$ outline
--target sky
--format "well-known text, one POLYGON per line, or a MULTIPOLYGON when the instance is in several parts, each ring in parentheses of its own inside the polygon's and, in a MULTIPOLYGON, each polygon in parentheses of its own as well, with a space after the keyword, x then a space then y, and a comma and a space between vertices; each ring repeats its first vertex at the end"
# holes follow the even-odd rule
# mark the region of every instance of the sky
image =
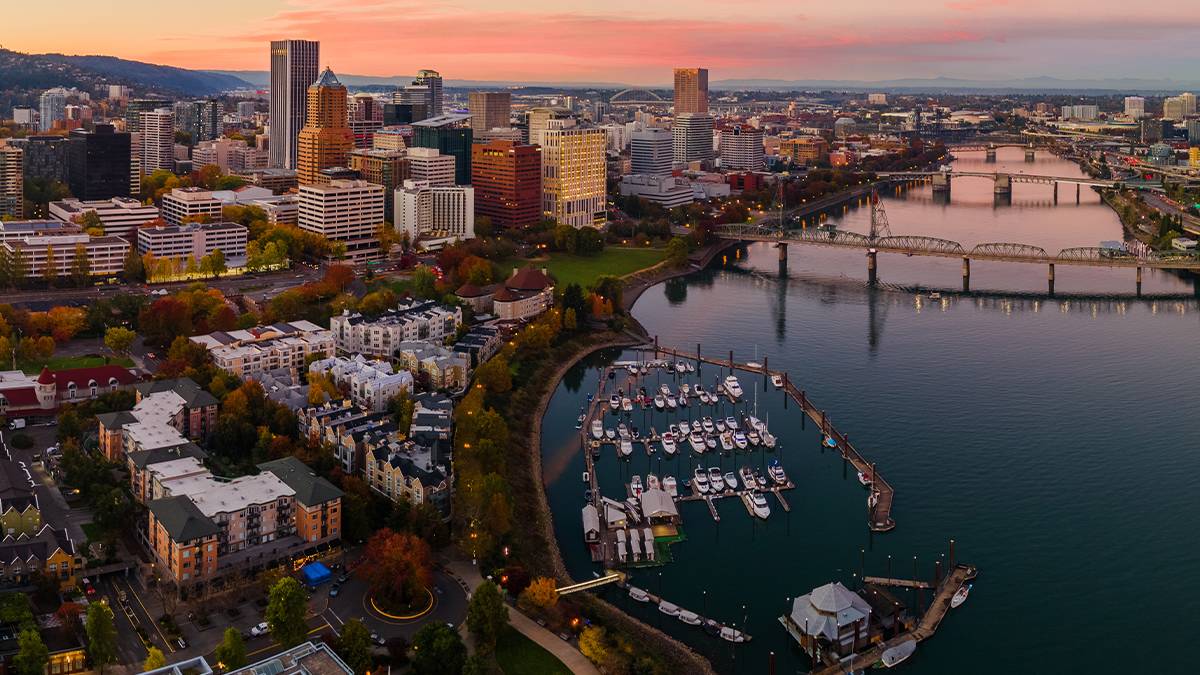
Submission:
POLYGON ((709 67, 710 79, 869 80, 936 77, 1003 79, 1044 75, 1071 78, 1140 77, 1200 81, 1200 62, 1195 45, 1200 33, 1200 0, 895 0, 762 0, 748 3, 725 0, 507 0, 418 1, 414 0, 206 0, 200 3, 165 3, 160 0, 124 0, 119 3, 61 0, 52 13, 31 2, 11 3, 4 11, 7 30, 0 31, 0 46, 18 51, 99 54, 196 69, 267 70, 269 39, 319 39, 322 63, 341 73, 379 76, 408 75, 421 68, 435 68, 447 79, 541 82, 603 82, 667 86, 674 66, 709 67))

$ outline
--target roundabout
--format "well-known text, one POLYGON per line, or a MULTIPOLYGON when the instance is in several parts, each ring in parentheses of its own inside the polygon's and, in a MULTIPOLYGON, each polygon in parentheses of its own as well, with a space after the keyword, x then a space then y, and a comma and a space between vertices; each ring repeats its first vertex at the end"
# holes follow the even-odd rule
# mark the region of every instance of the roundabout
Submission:
POLYGON ((437 607, 437 600, 435 594, 428 588, 424 588, 425 597, 420 608, 410 608, 402 610, 393 609, 389 611, 382 608, 370 594, 363 594, 363 609, 376 619, 383 622, 395 625, 401 625, 419 620, 432 612, 437 607))

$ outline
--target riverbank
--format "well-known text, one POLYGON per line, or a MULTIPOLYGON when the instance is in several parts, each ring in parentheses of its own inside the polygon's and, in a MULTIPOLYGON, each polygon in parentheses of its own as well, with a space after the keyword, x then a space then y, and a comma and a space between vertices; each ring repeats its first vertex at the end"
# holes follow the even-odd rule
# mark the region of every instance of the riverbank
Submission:
MULTIPOLYGON (((683 276, 706 268, 718 254, 738 243, 730 240, 719 240, 693 252, 689 255, 687 264, 682 266, 671 265, 669 261, 664 261, 654 266, 625 275, 622 279, 625 283, 622 293, 622 308, 627 314, 642 294, 651 287, 671 279, 683 276)), ((638 330, 642 327, 630 317, 638 330)))
POLYGON ((1101 195, 1101 200, 1112 209, 1119 219, 1125 232, 1139 241, 1153 248, 1157 242, 1157 238, 1154 234, 1143 229, 1143 224, 1147 223, 1148 216, 1154 211, 1140 199, 1131 199, 1117 190, 1102 190, 1101 195))

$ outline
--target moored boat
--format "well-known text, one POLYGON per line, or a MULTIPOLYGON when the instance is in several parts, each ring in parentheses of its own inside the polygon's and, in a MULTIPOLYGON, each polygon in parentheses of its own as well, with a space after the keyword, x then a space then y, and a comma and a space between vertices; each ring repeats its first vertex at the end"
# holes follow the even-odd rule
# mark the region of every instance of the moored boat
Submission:
POLYGON ((956 608, 962 605, 966 601, 972 586, 968 584, 961 587, 954 595, 951 600, 950 604, 952 608, 956 608))
POLYGON ((728 489, 737 490, 738 483, 734 471, 729 471, 723 474, 723 479, 728 489))
POLYGON ((735 417, 731 416, 727 416, 724 421, 726 426, 729 430, 738 430, 739 426, 737 421, 735 417))
POLYGON ((665 600, 661 600, 658 606, 659 611, 662 613, 673 617, 678 615, 681 609, 676 605, 665 600))
POLYGON ((766 477, 761 469, 755 469, 754 473, 755 481, 759 488, 765 489, 768 485, 768 481, 766 477))
POLYGON ((714 433, 715 427, 711 418, 706 416, 700 422, 704 431, 707 433, 714 433))
POLYGON ((728 452, 732 451, 734 448, 734 444, 732 436, 728 431, 719 435, 719 440, 723 451, 728 452))
POLYGON ((711 435, 705 435, 705 441, 706 447, 710 450, 715 450, 718 444, 715 437, 711 435))
POLYGON ((709 492, 709 484, 707 476, 702 467, 696 467, 694 470, 694 475, 691 484, 693 491, 699 494, 705 494, 709 492))
POLYGON ((604 430, 605 437, 610 441, 615 439, 617 435, 616 430, 609 428, 604 430))
POLYGON ((689 625, 698 625, 702 622, 700 616, 696 613, 689 610, 681 610, 676 617, 682 622, 689 625))
POLYGON ((775 388, 780 389, 784 387, 784 381, 782 375, 776 374, 771 376, 772 383, 775 388))
POLYGON ((778 485, 785 485, 788 481, 786 474, 778 458, 771 461, 768 467, 768 473, 771 479, 778 485))
POLYGON ((649 602, 650 600, 649 594, 644 590, 638 587, 633 586, 629 586, 628 593, 630 598, 639 602, 649 602))
POLYGON ((692 432, 688 437, 689 443, 694 452, 701 454, 705 452, 705 439, 699 432, 692 432))
POLYGON ((621 405, 622 409, 626 412, 631 412, 633 409, 632 401, 629 397, 625 397, 621 399, 621 405))
POLYGON ((603 426, 600 420, 596 419, 591 422, 590 429, 592 437, 597 440, 601 439, 604 435, 604 431, 603 426))
POLYGON ((624 422, 618 423, 617 433, 620 438, 625 439, 632 438, 628 426, 624 422))
POLYGON ((610 408, 615 411, 619 409, 621 405, 620 397, 614 394, 615 395, 610 396, 609 401, 610 408))
POLYGON ((676 398, 673 396, 667 396, 665 400, 666 400, 667 408, 673 410, 677 408, 678 404, 676 398))
POLYGON ((730 375, 725 378, 724 385, 725 390, 730 397, 730 398, 735 400, 741 398, 743 391, 736 376, 730 375))
POLYGON ((862 486, 866 487, 870 487, 873 482, 871 478, 868 473, 859 471, 857 474, 858 480, 862 486))
POLYGON ((661 442, 664 452, 668 455, 674 455, 677 450, 674 434, 669 431, 662 436, 661 442))
POLYGON ((710 487, 714 493, 724 492, 725 486, 720 468, 716 467, 710 467, 708 470, 708 479, 710 487))
POLYGON ((770 509, 765 497, 762 493, 755 491, 750 493, 749 497, 754 515, 764 520, 768 518, 770 514, 770 509))
POLYGON ((646 479, 646 489, 660 489, 660 483, 659 479, 657 475, 653 473, 648 473, 646 479))
POLYGON ((749 466, 742 466, 738 471, 745 489, 753 489, 756 483, 753 471, 749 466))
POLYGON ((631 457, 633 450, 632 441, 626 438, 627 439, 621 439, 619 445, 619 453, 621 457, 631 457))
POLYGON ((720 629, 719 636, 724 640, 734 643, 745 643, 748 637, 742 632, 730 627, 723 627, 720 629))
POLYGON ((641 477, 636 474, 631 477, 630 488, 631 492, 634 497, 640 497, 644 490, 641 477))
POLYGON ((663 410, 666 404, 665 399, 662 395, 656 395, 653 400, 654 407, 659 410, 663 410))
POLYGON ((665 383, 660 385, 659 392, 665 397, 670 395, 671 393, 670 387, 665 383))
POLYGON ((673 476, 667 476, 663 478, 662 484, 664 491, 666 491, 668 495, 674 498, 678 496, 678 490, 676 478, 673 476))
POLYGON ((746 436, 748 440, 751 445, 757 446, 762 444, 762 440, 757 431, 750 431, 746 436))
POLYGON ((777 441, 776 437, 764 429, 761 436, 764 447, 765 446, 769 449, 773 449, 777 446, 777 441))
POLYGON ((885 667, 891 668, 899 664, 908 658, 914 653, 917 646, 916 640, 910 638, 884 650, 881 656, 881 660, 885 667))
POLYGON ((740 431, 738 431, 733 434, 733 442, 737 449, 741 450, 747 448, 749 443, 747 437, 740 431))

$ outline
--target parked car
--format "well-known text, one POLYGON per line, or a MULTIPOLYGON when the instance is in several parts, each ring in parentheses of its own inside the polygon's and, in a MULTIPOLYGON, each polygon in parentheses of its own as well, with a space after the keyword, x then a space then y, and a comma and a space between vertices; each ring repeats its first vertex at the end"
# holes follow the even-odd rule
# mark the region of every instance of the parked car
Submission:
POLYGON ((23 418, 12 419, 9 425, 11 430, 15 430, 24 429, 26 426, 26 420, 23 418))
POLYGON ((83 578, 81 582, 84 588, 85 594, 88 596, 92 596, 96 594, 96 590, 94 586, 88 578, 83 578))
POLYGON ((333 584, 329 590, 329 597, 335 597, 339 594, 340 588, 339 584, 333 584))
POLYGON ((176 639, 176 644, 180 650, 186 649, 187 645, 186 641, 181 637, 176 639))
POLYGON ((118 593, 118 598, 119 602, 123 603, 127 603, 127 594, 125 590, 120 590, 119 588, 118 593))
POLYGON ((269 628, 267 622, 261 622, 250 629, 251 635, 255 637, 265 635, 269 632, 269 628))

